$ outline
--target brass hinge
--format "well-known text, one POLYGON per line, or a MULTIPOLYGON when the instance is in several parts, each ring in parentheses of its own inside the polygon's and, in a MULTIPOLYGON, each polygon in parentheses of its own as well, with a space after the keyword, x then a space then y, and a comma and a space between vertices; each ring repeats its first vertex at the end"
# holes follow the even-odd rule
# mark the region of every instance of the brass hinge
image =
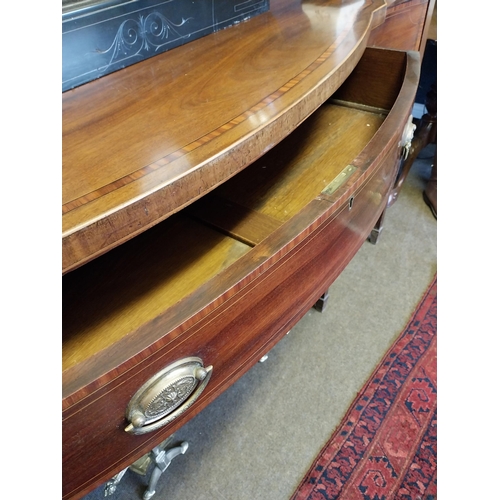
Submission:
POLYGON ((357 167, 351 164, 347 165, 328 185, 321 193, 327 195, 332 195, 340 186, 344 184, 357 169, 357 167))

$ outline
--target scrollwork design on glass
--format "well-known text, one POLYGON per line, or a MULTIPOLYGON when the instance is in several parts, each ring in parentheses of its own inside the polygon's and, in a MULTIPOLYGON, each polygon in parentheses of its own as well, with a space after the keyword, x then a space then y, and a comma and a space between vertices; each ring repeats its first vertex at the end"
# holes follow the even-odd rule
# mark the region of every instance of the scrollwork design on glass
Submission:
POLYGON ((104 71, 112 65, 141 54, 141 52, 157 51, 167 44, 183 36, 176 30, 193 18, 182 19, 178 25, 174 23, 158 12, 152 12, 145 17, 141 15, 138 19, 126 19, 119 27, 112 44, 109 48, 98 52, 102 54, 110 54, 111 56, 107 64, 98 70, 104 71))

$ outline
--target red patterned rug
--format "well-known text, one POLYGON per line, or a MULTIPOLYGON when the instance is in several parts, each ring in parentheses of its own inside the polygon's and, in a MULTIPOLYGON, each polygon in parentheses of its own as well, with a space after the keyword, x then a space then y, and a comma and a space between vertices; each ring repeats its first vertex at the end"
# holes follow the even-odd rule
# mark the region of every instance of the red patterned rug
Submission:
POLYGON ((437 498, 437 352, 436 339, 437 327, 437 278, 435 277, 405 329, 387 353, 355 400, 340 424, 315 461, 292 497, 293 500, 332 500, 336 499, 353 500, 433 500, 437 498))

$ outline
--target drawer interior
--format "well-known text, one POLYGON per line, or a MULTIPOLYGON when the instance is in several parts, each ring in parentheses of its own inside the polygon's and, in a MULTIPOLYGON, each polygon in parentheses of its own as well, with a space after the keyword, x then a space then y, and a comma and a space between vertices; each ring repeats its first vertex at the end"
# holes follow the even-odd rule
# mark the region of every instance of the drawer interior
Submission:
POLYGON ((191 208, 191 212, 206 213, 209 200, 217 204, 216 198, 229 201, 234 205, 240 205, 283 223, 294 216, 325 189, 331 182, 361 151, 374 135, 384 120, 387 113, 378 109, 374 110, 356 109, 333 101, 324 104, 296 130, 276 147, 242 172, 216 189, 213 196, 209 195, 200 204, 204 209, 198 211, 195 203, 191 208))
POLYGON ((406 57, 404 52, 367 48, 358 65, 338 91, 298 128, 278 145, 239 174, 188 208, 188 212, 203 221, 242 241, 255 245, 268 235, 268 227, 284 223, 296 215, 328 186, 359 154, 376 133, 395 102, 404 79, 406 57), (257 226, 262 228, 259 233, 257 226))
POLYGON ((180 302, 230 266, 303 209, 358 155, 377 132, 395 101, 404 76, 405 54, 383 50, 367 49, 358 66, 340 89, 292 134, 260 159, 211 193, 181 212, 171 217, 128 242, 83 266, 63 276, 63 371, 84 362, 180 302))
POLYGON ((224 235, 182 214, 177 214, 128 242, 63 277, 63 370, 83 361, 99 351, 108 347, 125 335, 151 320, 195 290, 212 277, 233 263, 251 248, 247 245, 224 235))

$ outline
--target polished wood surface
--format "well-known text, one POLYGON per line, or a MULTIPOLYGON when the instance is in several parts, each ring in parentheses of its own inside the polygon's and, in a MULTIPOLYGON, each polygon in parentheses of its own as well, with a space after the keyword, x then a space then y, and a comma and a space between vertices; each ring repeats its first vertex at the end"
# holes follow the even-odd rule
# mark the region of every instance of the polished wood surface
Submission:
MULTIPOLYGON (((408 174, 414 162, 423 148, 432 143, 436 143, 437 135, 437 82, 433 83, 426 96, 425 103, 426 113, 418 120, 414 120, 416 127, 407 158, 403 162, 391 194, 389 198, 389 207, 396 202, 408 174)), ((430 1, 428 15, 431 14, 431 19, 428 24, 428 28, 424 30, 422 36, 427 35, 429 40, 437 40, 437 3, 430 1)), ((434 159, 433 165, 437 168, 437 153, 434 159)), ((433 169, 434 174, 435 176, 435 169, 433 169)))
POLYGON ((399 164, 402 131, 411 111, 419 76, 419 54, 367 48, 369 37, 399 0, 323 1, 272 0, 270 12, 97 80, 63 94, 63 499, 77 499, 123 469, 196 415, 267 353, 325 292, 355 254, 385 211, 399 164), (134 437, 124 432, 126 405, 139 387, 171 362, 187 356, 198 356, 215 370, 202 396, 171 424, 149 434, 134 437), (338 185, 334 184, 348 166, 350 176, 338 185))
POLYGON ((225 238, 187 217, 179 216, 168 221, 160 228, 154 228, 147 238, 136 238, 126 247, 117 249, 112 255, 65 277, 63 302, 64 334, 62 356, 64 371, 112 345, 119 339, 156 317, 201 286, 248 251, 250 247, 235 240, 225 238))
POLYGON ((64 277, 64 316, 63 371, 103 351, 140 326, 152 320, 200 287, 247 252, 252 246, 268 237, 286 221, 295 216, 315 198, 362 150, 375 134, 384 120, 386 114, 361 110, 327 103, 323 108, 281 144, 243 172, 216 190, 217 197, 207 195, 186 212, 230 234, 235 238, 224 238, 218 233, 180 214, 170 218, 141 237, 136 238, 107 255, 64 277), (258 226, 259 236, 254 236, 258 226), (238 222, 235 229, 235 216, 238 222))
POLYGON ((316 109, 342 83, 361 57, 372 29, 384 21, 386 6, 384 0, 368 0, 356 3, 333 0, 318 2, 302 2, 298 0, 272 0, 270 11, 239 25, 192 42, 67 92, 63 93, 63 186, 62 191, 63 273, 73 269, 131 238, 179 210, 237 173, 279 142, 316 109))
POLYGON ((434 5, 434 8, 432 12, 431 19, 427 33, 427 37, 425 38, 432 40, 436 40, 437 42, 437 10, 438 6, 437 5, 437 0, 434 5))
POLYGON ((300 142, 296 132, 228 182, 234 189, 226 190, 225 184, 182 213, 176 214, 141 235, 63 277, 64 306, 63 311, 63 458, 64 498, 78 498, 124 468, 196 415, 276 344, 328 288, 363 243, 384 210, 396 175, 402 130, 410 112, 417 85, 419 61, 417 55, 367 48, 359 63, 336 93, 300 126, 300 142), (202 396, 188 411, 166 427, 145 436, 131 436, 124 432, 124 409, 137 388, 171 361, 194 354, 215 367, 212 377, 202 396), (350 163, 356 170, 340 188, 330 192, 324 189, 350 163), (220 206, 226 203, 236 209, 228 217, 220 206), (281 190, 285 190, 291 200, 287 204, 281 190), (305 180, 315 185, 310 190, 304 186, 305 180), (230 198, 235 188, 242 196, 230 198), (246 171, 261 168, 249 177, 246 171))
MULTIPOLYGON (((176 304, 242 256, 252 247, 269 236, 285 222, 298 215, 317 196, 332 199, 322 191, 348 165, 363 157, 363 151, 375 136, 380 137, 383 154, 395 140, 394 135, 402 118, 395 111, 389 112, 399 96, 407 106, 412 97, 411 90, 418 80, 414 61, 409 69, 406 54, 387 51, 367 50, 362 59, 343 87, 296 131, 252 165, 214 191, 214 196, 206 196, 183 213, 192 215, 227 233, 236 226, 234 240, 223 240, 220 235, 180 214, 99 259, 64 276, 63 316, 64 320, 63 371, 91 357, 102 356, 106 348, 176 304), (387 127, 387 121, 391 135, 383 135, 387 127), (371 89, 376 99, 365 89, 371 89), (368 103, 385 106, 374 107, 368 103), (220 205, 230 203, 224 209, 220 205)), ((92 368, 87 376, 96 378, 101 374, 92 368)), ((69 386, 65 384, 65 396, 69 395, 69 386)))
POLYGON ((370 33, 369 46, 382 47, 401 50, 412 50, 419 51, 421 58, 423 58, 427 37, 427 33, 431 25, 431 21, 435 0, 398 0, 388 7, 385 22, 370 33))
MULTIPOLYGON (((429 144, 435 144, 437 139, 437 87, 432 87, 428 93, 425 104, 427 111, 418 121, 408 156, 403 163, 389 199, 389 206, 396 202, 408 174, 413 164, 422 150, 429 144)), ((435 155, 434 164, 437 162, 437 155, 435 155)))

